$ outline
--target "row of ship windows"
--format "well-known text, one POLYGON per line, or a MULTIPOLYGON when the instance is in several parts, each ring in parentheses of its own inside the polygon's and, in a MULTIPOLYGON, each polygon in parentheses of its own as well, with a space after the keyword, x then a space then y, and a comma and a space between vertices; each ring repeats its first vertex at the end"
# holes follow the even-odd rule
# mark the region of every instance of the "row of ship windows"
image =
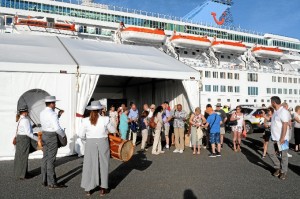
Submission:
MULTIPOLYGON (((240 93, 240 86, 226 86, 222 85, 220 86, 220 90, 219 89, 219 85, 205 85, 205 87, 204 87, 206 92, 219 92, 219 90, 222 94, 223 92, 234 93, 232 92, 236 93, 240 93)), ((248 95, 258 95, 258 87, 248 87, 248 95)))
POLYGON ((293 78, 289 77, 288 79, 288 77, 272 76, 272 82, 276 82, 280 83, 284 82, 282 83, 295 83, 295 84, 299 82, 300 84, 300 78, 293 78))
MULTIPOLYGON (((233 75, 235 80, 236 79, 239 80, 239 78, 240 78, 238 73, 227 73, 227 75, 226 76, 226 72, 217 72, 205 71, 205 78, 219 78, 220 76, 220 79, 233 79, 233 75)), ((285 83, 296 83, 294 84, 300 83, 300 78, 284 77, 276 76, 272 76, 272 82, 285 83)), ((248 73, 247 76, 247 80, 250 82, 258 82, 258 74, 256 73, 248 73)))
POLYGON ((240 77, 239 73, 227 73, 226 75, 226 72, 217 72, 205 71, 204 74, 206 78, 219 78, 220 76, 220 79, 234 79, 239 80, 240 78, 240 77))
MULTIPOLYGON (((236 99, 236 102, 242 103, 246 102, 247 103, 251 103, 253 102, 256 103, 260 101, 256 99, 253 99, 253 101, 248 100, 250 99, 246 99, 243 101, 239 100, 241 99, 236 99)), ((267 102, 270 103, 270 99, 264 100, 266 99, 261 99, 260 102, 263 103, 267 102)), ((284 100, 284 102, 293 103, 293 100, 284 100)), ((226 102, 232 102, 232 99, 226 99, 226 102)), ((223 100, 219 98, 220 99, 216 99, 218 100, 216 101, 221 103, 222 101, 223 100)), ((211 98, 208 98, 207 100, 208 102, 212 102, 211 98)), ((294 103, 298 103, 298 100, 294 100, 294 103)), ((299 101, 300 103, 300 100, 299 101)))
MULTIPOLYGON (((158 28, 172 31, 183 32, 202 36, 206 35, 212 37, 216 36, 217 38, 226 39, 251 43, 263 45, 268 45, 268 40, 260 38, 252 37, 241 35, 229 33, 224 31, 192 26, 186 26, 149 20, 131 17, 103 13, 90 11, 81 9, 75 9, 67 7, 58 6, 32 2, 19 0, 1 0, 1 7, 5 7, 26 10, 55 14, 62 15, 71 16, 81 18, 91 19, 109 22, 113 22, 118 23, 123 22, 128 25, 142 26, 143 27, 158 28)), ((294 44, 287 42, 280 42, 275 40, 272 45, 279 43, 279 46, 295 49, 300 49, 300 44, 294 44)))
MULTIPOLYGON (((267 94, 286 94, 293 95, 291 94, 297 95, 298 93, 298 89, 289 89, 283 88, 285 89, 279 88, 267 88, 267 94)), ((299 95, 300 93, 300 88, 299 90, 299 95)))

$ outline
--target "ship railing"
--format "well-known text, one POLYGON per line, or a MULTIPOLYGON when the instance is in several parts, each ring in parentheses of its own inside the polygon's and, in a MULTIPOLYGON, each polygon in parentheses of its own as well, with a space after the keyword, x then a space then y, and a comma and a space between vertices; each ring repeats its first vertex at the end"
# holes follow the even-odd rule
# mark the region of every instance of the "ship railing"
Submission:
POLYGON ((216 24, 199 21, 195 21, 188 19, 180 17, 151 12, 135 9, 126 8, 113 5, 100 4, 91 2, 84 2, 83 4, 81 0, 76 0, 76 2, 72 2, 72 0, 52 0, 54 1, 67 3, 72 4, 80 4, 84 6, 93 7, 107 10, 118 11, 127 13, 136 14, 152 17, 157 18, 170 20, 177 21, 194 24, 195 25, 201 25, 209 27, 219 28, 228 30, 232 30, 247 33, 263 36, 264 34, 260 32, 253 31, 240 28, 241 27, 229 26, 219 26, 216 24))

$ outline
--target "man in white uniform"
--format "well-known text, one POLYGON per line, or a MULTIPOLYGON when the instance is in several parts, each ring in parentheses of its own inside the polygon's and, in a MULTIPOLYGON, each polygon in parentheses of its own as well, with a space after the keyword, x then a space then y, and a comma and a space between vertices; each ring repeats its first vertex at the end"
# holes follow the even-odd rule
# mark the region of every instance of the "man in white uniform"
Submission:
POLYGON ((46 96, 45 99, 46 108, 40 113, 40 120, 43 134, 42 138, 43 146, 43 155, 41 168, 42 180, 42 185, 47 186, 48 184, 49 189, 57 189, 67 187, 64 185, 58 185, 56 179, 55 168, 55 164, 58 147, 58 139, 57 134, 64 138, 65 136, 65 132, 61 127, 59 123, 59 115, 56 114, 54 110, 57 101, 55 96, 46 96))
POLYGON ((281 160, 279 160, 277 156, 274 148, 274 144, 277 144, 279 148, 283 148, 283 146, 287 144, 288 145, 289 136, 288 132, 288 128, 290 116, 289 112, 281 106, 281 101, 279 97, 278 96, 274 96, 272 97, 271 98, 271 104, 275 110, 275 111, 272 117, 271 128, 271 139, 269 144, 268 145, 268 152, 269 156, 273 162, 274 164, 274 168, 277 170, 272 174, 277 177, 278 177, 283 180, 286 178, 287 171, 288 169, 288 146, 287 149, 280 150, 281 156, 281 160))

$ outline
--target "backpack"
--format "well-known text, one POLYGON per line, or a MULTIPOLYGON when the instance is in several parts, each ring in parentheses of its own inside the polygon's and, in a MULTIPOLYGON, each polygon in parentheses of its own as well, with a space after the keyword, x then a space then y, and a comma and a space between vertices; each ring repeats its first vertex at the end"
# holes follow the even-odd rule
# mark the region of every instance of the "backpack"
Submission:
POLYGON ((157 123, 155 123, 155 117, 154 116, 150 118, 149 124, 150 128, 155 129, 157 125, 157 123))

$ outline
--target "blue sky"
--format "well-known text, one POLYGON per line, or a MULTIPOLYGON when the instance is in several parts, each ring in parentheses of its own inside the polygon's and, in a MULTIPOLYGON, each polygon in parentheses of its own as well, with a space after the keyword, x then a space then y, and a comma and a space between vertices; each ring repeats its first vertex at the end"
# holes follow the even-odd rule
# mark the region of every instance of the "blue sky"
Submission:
MULTIPOLYGON (((244 29, 253 30, 264 33, 271 33, 300 39, 300 0, 234 0, 234 4, 231 9, 235 26, 239 26, 244 29)), ((182 17, 198 5, 202 4, 205 0, 95 0, 95 2, 142 10, 165 14, 182 17)))

